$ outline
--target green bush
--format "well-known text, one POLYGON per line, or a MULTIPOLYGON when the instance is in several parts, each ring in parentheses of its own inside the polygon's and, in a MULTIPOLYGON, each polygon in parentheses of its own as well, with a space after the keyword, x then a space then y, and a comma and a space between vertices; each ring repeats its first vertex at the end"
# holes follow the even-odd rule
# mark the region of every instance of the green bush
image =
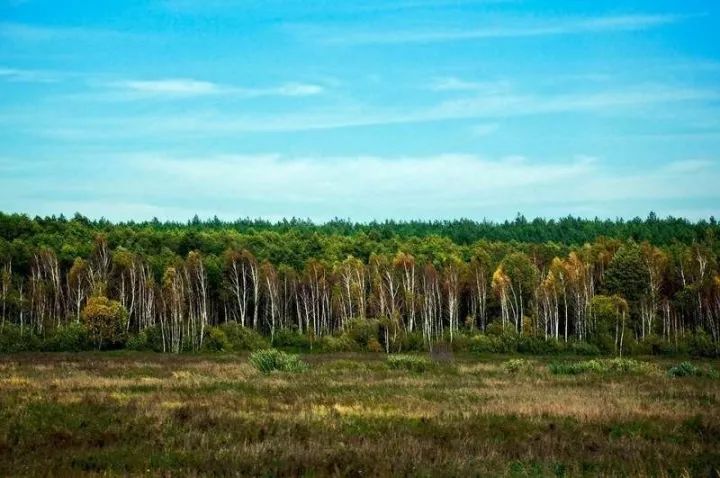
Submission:
POLYGON ((694 333, 687 342, 687 346, 691 354, 700 357, 718 357, 720 354, 720 350, 718 346, 705 331, 700 330, 694 333))
POLYGON ((472 350, 473 342, 473 336, 467 333, 460 332, 454 334, 453 339, 450 345, 453 352, 467 352, 472 350))
POLYGON ((130 350, 141 351, 146 351, 163 352, 163 339, 162 332, 159 326, 153 326, 142 330, 138 334, 134 334, 129 337, 126 343, 125 347, 130 350))
POLYGON ((320 338, 316 343, 317 350, 323 352, 346 352, 359 351, 360 349, 358 345, 348 337, 346 335, 338 336, 327 335, 320 338))
POLYGON ((671 377, 679 377, 698 376, 702 376, 702 371, 696 366, 690 362, 684 361, 677 365, 672 367, 668 371, 668 375, 671 377))
POLYGON ((232 346, 225 332, 219 327, 211 327, 206 330, 205 336, 203 340, 202 351, 207 352, 223 352, 232 350, 232 346))
POLYGON ((276 331, 274 335, 273 342, 273 347, 280 347, 300 351, 307 351, 311 349, 311 341, 308 335, 298 333, 296 329, 290 328, 284 328, 276 331))
POLYGON ((256 331, 250 328, 244 327, 233 321, 219 325, 218 327, 225 335, 229 344, 228 350, 239 352, 240 351, 253 351, 266 349, 270 347, 268 341, 256 331))
POLYGON ((582 356, 597 356, 601 355, 601 349, 596 345, 585 342, 573 342, 570 347, 570 349, 574 354, 582 356))
POLYGON ((71 323, 71 324, 59 326, 51 333, 47 336, 42 346, 43 351, 62 352, 76 352, 93 349, 94 348, 89 335, 88 329, 82 323, 71 323))
POLYGON ((366 350, 369 342, 374 339, 379 342, 379 321, 374 319, 354 319, 347 322, 344 334, 346 336, 355 343, 363 350, 366 350))
POLYGON ((29 331, 29 326, 21 333, 20 327, 12 324, 5 324, 3 328, 0 332, 0 353, 12 353, 19 352, 36 351, 41 349, 41 341, 36 335, 29 331))
POLYGON ((410 332, 403 335, 402 350, 406 351, 419 352, 423 352, 427 351, 427 345, 424 339, 422 332, 414 331, 415 332, 410 332))
POLYGON ((499 337, 480 334, 471 339, 470 347, 470 351, 477 354, 490 353, 496 353, 501 352, 502 345, 499 337))
POLYGON ((269 373, 274 371, 287 372, 302 372, 308 369, 309 365, 305 362, 299 359, 299 355, 291 354, 274 349, 258 350, 252 353, 249 358, 251 364, 257 369, 263 373, 269 373))
POLYGON ((526 336, 521 336, 517 338, 517 351, 520 353, 536 355, 555 355, 560 353, 565 349, 562 343, 554 339, 545 339, 544 337, 526 336))
POLYGON ((399 355, 392 355, 387 358, 387 365, 390 369, 397 370, 405 370, 418 373, 424 372, 430 369, 434 366, 433 362, 426 357, 411 355, 397 354, 399 355))
POLYGON ((515 359, 511 359, 503 363, 503 367, 505 371, 512 374, 522 373, 528 372, 532 370, 532 364, 528 360, 521 358, 517 358, 515 359))

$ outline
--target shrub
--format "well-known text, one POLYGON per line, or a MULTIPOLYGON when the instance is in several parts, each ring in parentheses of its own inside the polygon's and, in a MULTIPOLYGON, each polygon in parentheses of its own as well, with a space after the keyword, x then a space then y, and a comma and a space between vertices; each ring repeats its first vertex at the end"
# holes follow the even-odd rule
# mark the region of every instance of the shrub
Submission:
POLYGON ((687 346, 692 355, 703 357, 716 357, 720 355, 717 344, 712 339, 705 331, 700 330, 693 334, 687 342, 687 346))
POLYGON ((515 374, 522 372, 528 372, 532 370, 532 364, 528 360, 521 358, 511 359, 507 361, 503 364, 503 367, 508 373, 515 374))
POLYGON ((523 336, 517 338, 517 350, 521 353, 537 355, 553 355, 558 354, 563 351, 563 344, 554 339, 546 339, 542 337, 528 336, 523 336))
POLYGON ((20 327, 12 324, 5 324, 3 328, 0 332, 0 353, 10 353, 32 351, 40 350, 41 346, 41 340, 26 327, 22 333, 20 327))
POLYGON ((397 355, 390 355, 387 360, 387 365, 390 369, 399 370, 405 370, 418 373, 424 372, 432 368, 434 365, 432 361, 425 357, 414 355, 408 355, 401 354, 397 355))
POLYGON ((348 321, 346 325, 346 329, 343 335, 347 336, 351 340, 364 350, 368 348, 369 342, 373 339, 379 342, 379 321, 372 319, 354 319, 348 321))
POLYGON ((262 373, 269 373, 274 371, 287 372, 302 372, 308 369, 309 365, 305 362, 299 359, 299 355, 291 354, 274 349, 258 350, 252 353, 249 358, 251 364, 262 373))
POLYGON ((382 346, 377 339, 373 338, 368 341, 367 348, 367 350, 371 352, 380 352, 384 351, 382 346))
POLYGON ((472 349, 473 342, 473 338, 470 334, 460 332, 455 334, 452 341, 451 346, 452 351, 457 352, 466 352, 472 349))
POLYGON ((219 327, 211 327, 207 329, 203 342, 202 350, 206 352, 220 352, 232 350, 232 346, 225 332, 219 327))
POLYGON ((311 344, 310 337, 307 335, 298 333, 297 329, 289 328, 283 328, 275 332, 273 340, 273 346, 291 349, 301 351, 311 350, 311 344))
POLYGON ((336 336, 328 335, 322 337, 316 342, 318 350, 322 352, 345 352, 358 351, 359 349, 358 345, 345 335, 338 337, 336 336))
POLYGON ((702 375, 702 371, 696 366, 690 362, 684 361, 677 365, 672 367, 668 371, 668 375, 671 377, 677 377, 698 376, 702 375))
POLYGON ((217 326, 226 336, 229 346, 228 350, 237 351, 255 351, 270 348, 267 340, 255 330, 242 326, 236 322, 231 321, 224 324, 217 326))
POLYGON ((128 339, 125 346, 128 350, 164 352, 162 332, 159 326, 152 326, 144 329, 137 334, 131 335, 128 339))
POLYGON ((496 353, 502 351, 502 343, 497 336, 481 335, 477 335, 471 339, 470 347, 470 351, 477 354, 488 353, 496 353))
POLYGON ((403 337, 403 350, 407 351, 422 352, 426 351, 427 348, 422 332, 407 332, 403 337))
POLYGON ((97 346, 99 350, 105 345, 118 345, 125 341, 125 328, 128 318, 127 312, 120 302, 109 299, 103 296, 97 296, 89 299, 81 315, 83 323, 87 328, 91 339, 97 346))
POLYGON ((57 327, 46 339, 42 347, 44 351, 63 352, 77 352, 92 349, 92 344, 89 335, 88 329, 81 323, 73 323, 57 327))
POLYGON ((570 347, 570 349, 574 354, 582 356, 596 356, 601 355, 601 349, 596 345, 585 342, 574 342, 570 347))

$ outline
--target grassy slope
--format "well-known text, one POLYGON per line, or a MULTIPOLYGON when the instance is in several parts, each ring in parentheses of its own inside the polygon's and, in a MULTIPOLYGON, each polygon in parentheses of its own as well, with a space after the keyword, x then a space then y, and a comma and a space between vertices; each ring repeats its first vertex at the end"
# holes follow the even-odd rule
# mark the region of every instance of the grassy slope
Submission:
POLYGON ((148 474, 201 475, 347 475, 566 476, 607 474, 646 475, 705 474, 720 467, 720 380, 707 378, 670 379, 663 373, 670 363, 660 363, 657 371, 636 375, 595 375, 557 376, 549 374, 542 358, 535 361, 531 370, 509 375, 502 366, 503 358, 461 359, 421 374, 387 369, 381 355, 314 355, 307 358, 313 367, 307 373, 262 375, 249 365, 245 356, 169 356, 126 354, 37 354, 0 357, 0 475, 148 474))

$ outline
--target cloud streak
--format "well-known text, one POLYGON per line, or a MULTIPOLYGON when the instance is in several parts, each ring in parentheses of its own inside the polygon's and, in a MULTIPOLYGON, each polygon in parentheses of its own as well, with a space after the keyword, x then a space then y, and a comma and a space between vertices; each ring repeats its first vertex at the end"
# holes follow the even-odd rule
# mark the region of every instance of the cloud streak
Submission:
POLYGON ((287 83, 275 86, 251 88, 228 85, 208 81, 185 78, 172 78, 168 79, 148 80, 126 80, 109 82, 102 85, 108 91, 75 95, 92 99, 117 101, 128 100, 137 100, 159 98, 171 99, 214 96, 223 96, 243 98, 250 98, 276 96, 291 97, 313 96, 323 93, 324 87, 315 84, 301 83, 287 83))
POLYGON ((417 27, 413 29, 392 28, 367 30, 346 30, 333 32, 326 29, 320 30, 308 25, 298 25, 294 27, 296 33, 325 43, 343 45, 400 44, 418 43, 422 44, 461 41, 492 39, 554 36, 593 33, 642 30, 675 23, 691 17, 690 15, 660 14, 629 14, 625 15, 574 18, 549 19, 542 21, 525 21, 521 19, 502 19, 501 24, 488 23, 474 27, 447 28, 417 27))

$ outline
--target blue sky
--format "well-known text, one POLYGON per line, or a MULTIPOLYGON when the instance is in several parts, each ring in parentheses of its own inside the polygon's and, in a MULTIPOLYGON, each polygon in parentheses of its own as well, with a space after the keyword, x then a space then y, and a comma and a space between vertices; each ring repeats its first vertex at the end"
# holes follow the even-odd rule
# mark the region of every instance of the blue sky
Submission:
POLYGON ((88 216, 114 219, 186 219, 197 213, 202 217, 307 217, 320 221, 338 216, 354 219, 512 218, 519 212, 529 216, 635 217, 653 211, 696 219, 719 214, 720 199, 720 3, 688 1, 413 0, 319 1, 243 0, 88 1, 0 0, 0 210, 42 215, 80 212, 88 216))

